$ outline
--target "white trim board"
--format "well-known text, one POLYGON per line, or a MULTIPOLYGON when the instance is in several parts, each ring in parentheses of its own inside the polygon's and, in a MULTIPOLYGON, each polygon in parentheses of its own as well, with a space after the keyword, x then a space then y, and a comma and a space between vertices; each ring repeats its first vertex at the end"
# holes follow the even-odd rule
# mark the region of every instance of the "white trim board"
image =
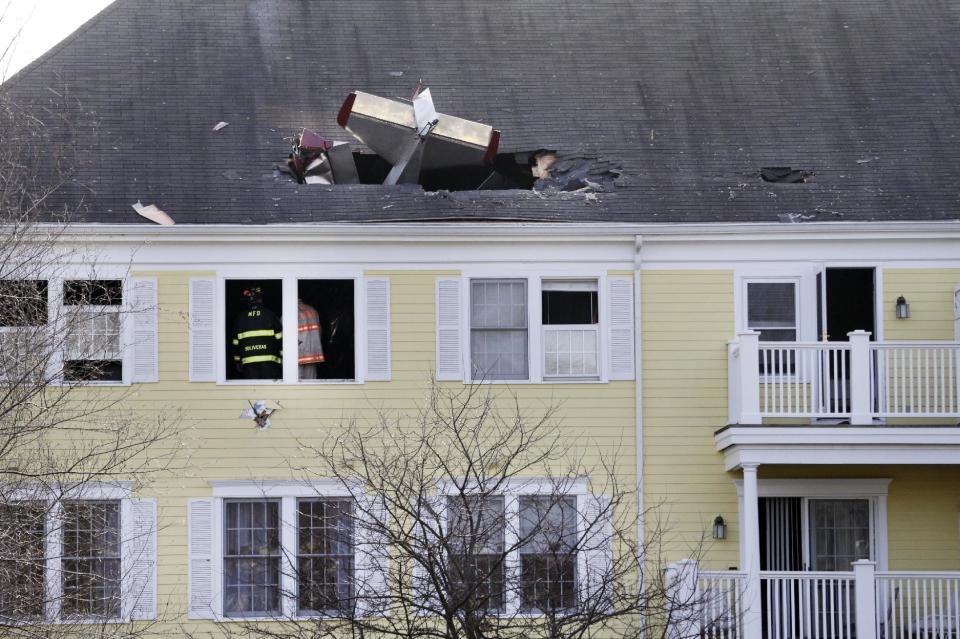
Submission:
POLYGON ((734 470, 745 464, 773 465, 842 464, 850 465, 889 464, 950 465, 960 461, 960 428, 948 426, 942 427, 870 427, 766 426, 729 426, 715 434, 716 449, 724 454, 726 470, 734 470))

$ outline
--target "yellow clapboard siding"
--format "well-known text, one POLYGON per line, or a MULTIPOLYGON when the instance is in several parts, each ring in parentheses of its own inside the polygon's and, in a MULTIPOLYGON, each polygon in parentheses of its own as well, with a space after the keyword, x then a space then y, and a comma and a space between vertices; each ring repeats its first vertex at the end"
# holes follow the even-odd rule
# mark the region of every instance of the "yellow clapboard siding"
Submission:
POLYGON ((955 339, 953 321, 953 292, 955 285, 960 284, 960 269, 883 269, 883 307, 885 340, 951 340, 955 339), (910 305, 910 319, 898 320, 895 316, 895 302, 900 295, 904 296, 910 305))
MULTIPOLYGON (((186 499, 211 495, 210 480, 282 479, 298 476, 288 468, 310 462, 299 442, 327 438, 350 419, 375 420, 378 410, 412 413, 425 395, 435 360, 435 281, 438 276, 460 275, 457 271, 374 271, 364 275, 390 278, 391 294, 392 381, 362 384, 239 385, 186 382, 189 361, 187 319, 189 277, 212 273, 162 272, 140 274, 158 277, 159 289, 160 384, 134 385, 128 405, 145 416, 159 415, 175 407, 183 411, 184 428, 177 442, 161 448, 178 450, 186 468, 172 475, 147 478, 138 494, 159 497, 158 580, 160 610, 166 610, 165 621, 156 631, 188 629, 217 634, 214 624, 189 621, 185 617, 187 556, 186 499), (283 404, 269 429, 260 431, 238 415, 251 399, 272 399, 283 404)), ((501 405, 509 405, 509 395, 515 393, 525 413, 533 415, 557 405, 556 419, 562 444, 573 444, 571 454, 585 455, 584 462, 598 468, 601 461, 610 465, 620 483, 635 486, 635 383, 629 380, 601 384, 494 384, 489 390, 503 396, 501 405)), ((463 384, 450 382, 443 386, 454 389, 463 388, 463 384)), ((559 472, 569 462, 565 460, 554 467, 559 472)))

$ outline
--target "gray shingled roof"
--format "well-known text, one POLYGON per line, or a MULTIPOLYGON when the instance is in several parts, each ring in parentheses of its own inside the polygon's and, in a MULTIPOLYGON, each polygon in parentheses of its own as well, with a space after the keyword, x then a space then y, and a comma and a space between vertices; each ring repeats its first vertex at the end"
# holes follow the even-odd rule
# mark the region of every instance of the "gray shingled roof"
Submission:
POLYGON ((136 200, 157 204, 180 223, 251 223, 482 219, 645 222, 775 221, 797 213, 819 221, 960 219, 960 1, 930 0, 657 0, 324 0, 120 0, 5 85, 19 97, 42 99, 47 87, 65 81, 100 118, 99 134, 81 139, 86 188, 62 196, 84 195, 86 222, 142 222, 129 207, 136 200), (350 139, 334 122, 342 100, 354 88, 386 96, 407 96, 422 76, 440 111, 489 123, 502 131, 501 150, 582 149, 622 163, 628 184, 589 202, 583 195, 539 195, 531 192, 425 193, 395 188, 302 186, 273 176, 273 167, 285 159, 291 137, 306 125, 331 138, 350 139), (778 185, 763 182, 756 173, 764 166, 788 166, 815 171, 814 183, 778 185), (230 125, 218 133, 210 130, 221 119, 230 125))

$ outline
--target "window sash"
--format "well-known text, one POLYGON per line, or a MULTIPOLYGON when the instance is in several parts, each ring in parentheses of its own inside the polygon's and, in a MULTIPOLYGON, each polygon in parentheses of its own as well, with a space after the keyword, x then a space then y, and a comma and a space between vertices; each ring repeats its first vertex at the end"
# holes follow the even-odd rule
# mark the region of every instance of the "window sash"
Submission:
POLYGON ((4 559, 0 560, 0 617, 18 619, 41 618, 44 613, 46 566, 45 553, 46 519, 47 514, 45 505, 29 502, 4 505, 0 510, 0 554, 4 559))
POLYGON ((520 610, 526 612, 540 612, 548 610, 567 610, 576 608, 577 598, 577 506, 575 496, 531 495, 519 497, 520 537, 520 610))
POLYGON ((281 570, 282 552, 280 536, 281 515, 280 502, 276 500, 229 500, 224 502, 223 544, 223 608, 225 616, 266 616, 279 614, 281 610, 281 570))
POLYGON ((745 285, 745 324, 747 329, 760 332, 759 342, 788 342, 797 341, 799 333, 799 319, 798 286, 796 281, 748 281, 745 285), (789 301, 789 313, 784 313, 781 318, 771 317, 757 317, 761 310, 762 305, 768 305, 777 300, 757 299, 762 295, 759 291, 771 291, 770 287, 790 287, 790 294, 786 295, 781 292, 779 301, 786 303, 789 301))
POLYGON ((473 379, 520 380, 529 378, 529 349, 527 279, 473 279, 470 288, 471 367, 473 379))
POLYGON ((348 611, 355 597, 355 532, 353 522, 353 503, 351 498, 308 498, 297 500, 297 608, 299 614, 315 614, 323 612, 348 611), (324 511, 318 515, 314 511, 319 505, 324 511))
POLYGON ((121 575, 120 537, 121 533, 120 501, 75 501, 63 503, 61 572, 63 593, 60 613, 66 617, 116 618, 120 615, 121 575))
POLYGON ((599 325, 550 325, 543 327, 543 375, 548 378, 581 377, 599 377, 599 325))

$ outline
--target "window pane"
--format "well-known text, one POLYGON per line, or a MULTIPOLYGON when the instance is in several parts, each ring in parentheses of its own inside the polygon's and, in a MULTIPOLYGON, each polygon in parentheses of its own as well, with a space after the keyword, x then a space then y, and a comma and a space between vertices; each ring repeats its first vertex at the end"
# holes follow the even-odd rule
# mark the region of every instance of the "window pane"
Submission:
POLYGON ((229 501, 224 503, 224 613, 242 615, 279 613, 281 564, 279 501, 229 501))
POLYGON ((46 509, 40 504, 11 504, 0 507, 0 615, 7 617, 36 617, 43 615, 44 589, 44 546, 46 509))
POLYGON ((471 328, 526 328, 527 308, 526 280, 472 280, 471 285, 471 328))
POLYGON ((450 560, 452 596, 469 599, 473 602, 469 607, 480 609, 501 610, 504 604, 504 501, 502 497, 469 498, 449 497, 448 501, 451 553, 450 560))
POLYGON ((577 537, 576 506, 575 497, 533 496, 520 498, 521 609, 526 610, 570 609, 576 606, 576 553, 577 537))
POLYGON ((471 335, 471 348, 474 379, 526 379, 528 375, 528 347, 526 330, 472 330, 471 335))
POLYGON ((63 614, 69 616, 91 616, 109 618, 118 616, 120 611, 120 502, 68 502, 63 505, 63 614))
POLYGON ((47 282, 43 280, 0 280, 0 326, 7 327, 41 326, 47 323, 47 282))
POLYGON ((796 306, 795 283, 764 283, 752 282, 747 284, 747 327, 752 329, 775 328, 796 328, 796 306))
POLYGON ((811 542, 811 552, 814 570, 835 571, 850 571, 852 562, 860 559, 870 559, 870 540, 869 501, 864 499, 850 500, 810 500, 811 542))
POLYGON ((354 545, 353 504, 350 499, 302 499, 298 503, 298 609, 302 613, 342 610, 347 611, 353 609, 354 585, 354 545))

